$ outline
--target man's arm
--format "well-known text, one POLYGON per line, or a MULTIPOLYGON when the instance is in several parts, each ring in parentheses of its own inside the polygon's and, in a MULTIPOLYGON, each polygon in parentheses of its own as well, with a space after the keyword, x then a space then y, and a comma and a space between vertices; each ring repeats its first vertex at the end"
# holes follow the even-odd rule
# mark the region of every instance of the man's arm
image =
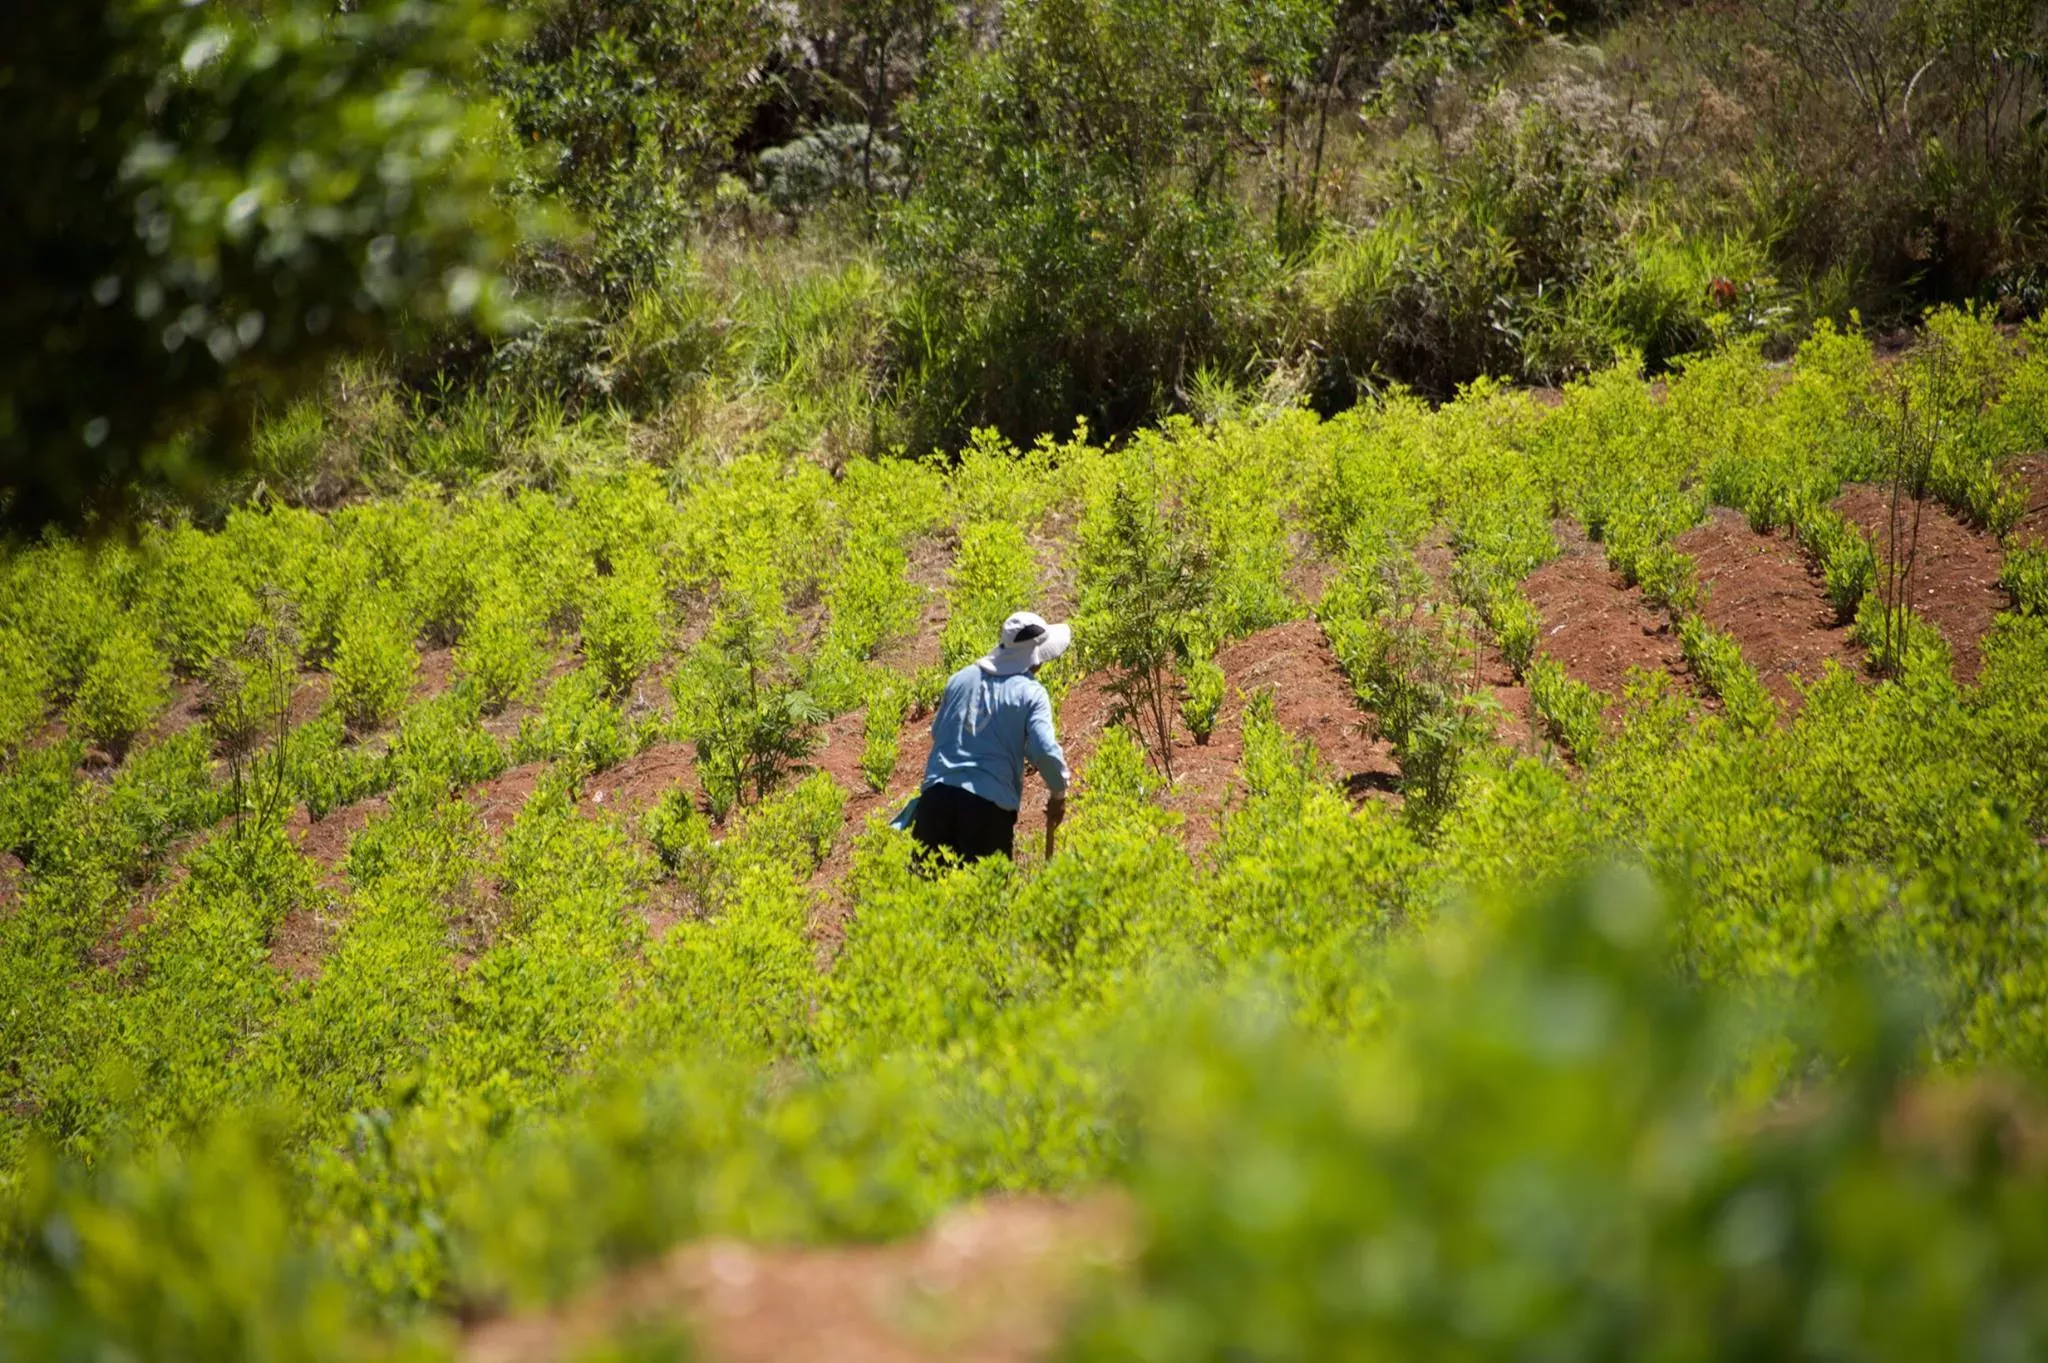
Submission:
POLYGON ((1055 852, 1057 830, 1063 819, 1070 774, 1063 751, 1056 737, 1049 698, 1041 691, 1033 706, 1026 734, 1025 755, 1045 780, 1049 789, 1047 808, 1045 854, 1049 860, 1055 852))
POLYGON ((1046 808, 1046 820, 1044 854, 1047 860, 1051 860, 1055 853, 1057 831, 1063 821, 1065 809, 1065 797, 1063 793, 1049 796, 1046 808))

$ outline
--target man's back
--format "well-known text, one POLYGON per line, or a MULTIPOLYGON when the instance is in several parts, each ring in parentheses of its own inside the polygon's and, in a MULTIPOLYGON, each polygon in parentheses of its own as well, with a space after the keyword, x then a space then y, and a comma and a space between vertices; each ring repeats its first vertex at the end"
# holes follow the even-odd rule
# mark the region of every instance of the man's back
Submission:
POLYGON ((1018 810, 1022 797, 1025 760, 1040 770, 1054 796, 1065 793, 1068 770, 1054 731, 1050 698, 1042 685, 1027 673, 996 677, 979 662, 966 665, 949 679, 932 724, 933 745, 923 785, 943 784, 964 790, 1009 811, 1018 810))

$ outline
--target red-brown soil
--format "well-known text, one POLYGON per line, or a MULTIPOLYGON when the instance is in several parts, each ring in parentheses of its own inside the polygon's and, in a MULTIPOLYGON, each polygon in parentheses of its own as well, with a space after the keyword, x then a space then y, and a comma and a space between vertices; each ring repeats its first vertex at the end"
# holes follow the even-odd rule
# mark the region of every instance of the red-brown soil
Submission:
POLYGON ((1782 533, 1761 535, 1752 530, 1743 516, 1726 508, 1715 510, 1709 522, 1678 537, 1674 547, 1693 557, 1702 594, 1699 612, 1710 625, 1732 637, 1759 678, 1791 713, 1802 703, 1797 682, 1818 680, 1829 660, 1854 672, 1862 666, 1862 654, 1845 627, 1837 625, 1824 585, 1794 540, 1782 533))
POLYGON ((491 1321, 472 1331, 461 1348, 463 1363, 533 1363, 577 1357, 613 1332, 662 1321, 687 1323, 701 1358, 717 1363, 1024 1363, 1048 1356, 1078 1291, 1092 1272, 1122 1268, 1133 1257, 1131 1215, 1121 1198, 1102 1196, 1077 1202, 1023 1196, 997 1199, 949 1212, 917 1239, 892 1244, 815 1247, 767 1247, 720 1239, 679 1247, 660 1263, 622 1276, 556 1313, 491 1321))
POLYGON ((409 696, 409 703, 418 704, 444 693, 452 684, 454 673, 453 649, 443 647, 421 650, 415 680, 409 696))
MULTIPOLYGON (((1243 698, 1266 686, 1274 691, 1276 720, 1295 737, 1310 740, 1340 782, 1357 797, 1397 790, 1400 774, 1389 743, 1377 734, 1370 715, 1359 708, 1354 691, 1317 623, 1304 619, 1273 627, 1219 650, 1216 660, 1228 679, 1230 689, 1208 748, 1214 749, 1227 732, 1241 753, 1243 698)), ((1235 754, 1221 780, 1229 782, 1238 764, 1235 754)))
POLYGON ((172 687, 168 706, 157 718, 141 741, 159 741, 176 735, 200 722, 204 717, 205 686, 199 681, 186 679, 176 682, 172 687))
POLYGON ((293 728, 314 719, 326 704, 331 694, 331 677, 323 672, 302 673, 288 709, 288 722, 293 728))
POLYGON ((511 768, 500 775, 470 789, 463 798, 478 814, 487 837, 494 840, 502 837, 517 818, 548 768, 548 762, 536 761, 511 768))
MULTIPOLYGON (((2003 560, 1997 541, 1990 534, 1971 528, 1933 500, 1918 504, 1902 503, 1902 545, 1915 546, 1907 599, 1916 614, 1939 630, 1950 646, 1956 679, 1966 684, 1974 681, 1982 663, 1982 642, 1999 612, 2008 608, 2009 599, 1998 583, 2003 560), (1918 513, 1917 543, 1911 536, 1914 511, 1918 513)), ((1886 491, 1874 485, 1857 485, 1846 490, 1833 506, 1869 536, 1882 566, 1888 554, 1890 506, 1886 491)))
POLYGON ((1475 671, 1476 690, 1492 699, 1496 707, 1494 726, 1495 741, 1517 755, 1536 755, 1546 746, 1538 735, 1533 699, 1527 687, 1516 680, 1511 668, 1496 646, 1485 640, 1478 648, 1475 671))
POLYGON ((1629 669, 1662 670, 1689 688, 1690 677, 1672 621, 1603 561, 1597 549, 1568 544, 1566 553, 1533 573, 1524 583, 1524 591, 1539 616, 1538 652, 1555 660, 1572 678, 1612 695, 1622 694, 1629 669))
MULTIPOLYGON (((205 719, 206 688, 204 682, 187 679, 174 685, 170 705, 150 729, 151 738, 159 740, 173 736, 205 719)), ((287 711, 287 724, 294 728, 314 718, 326 703, 331 690, 331 678, 324 672, 306 671, 299 674, 287 711)), ((267 738, 259 738, 259 746, 267 745, 267 738)))
MULTIPOLYGON (((1213 839, 1242 757, 1245 698, 1265 686, 1274 689, 1276 721, 1294 736, 1312 741, 1324 763, 1355 797, 1384 796, 1398 788, 1399 771, 1386 741, 1375 736, 1318 624, 1305 618, 1270 628, 1225 646, 1214 659, 1227 679, 1226 696, 1208 743, 1197 743, 1176 715, 1173 719, 1172 762, 1175 788, 1161 799, 1164 807, 1185 817, 1184 838, 1190 850, 1197 853, 1213 839)), ((1059 734, 1071 766, 1083 768, 1106 729, 1118 719, 1118 701, 1110 690, 1111 676, 1099 672, 1085 677, 1068 691, 1059 707, 1059 734)), ((1029 780, 1016 834, 1020 861, 1040 854, 1044 836, 1044 797, 1035 777, 1029 780)))
POLYGON ((871 812, 892 812, 918 788, 930 749, 930 714, 922 714, 907 719, 899 734, 899 756, 891 777, 882 793, 870 790, 861 763, 865 747, 865 710, 838 716, 825 726, 820 744, 807 763, 810 770, 826 772, 849 794, 845 810, 848 832, 859 832, 871 812))
POLYGON ((1313 608, 1343 569, 1340 563, 1321 554, 1316 548, 1313 537, 1306 531, 1297 531, 1290 538, 1290 555, 1284 578, 1291 595, 1304 607, 1313 608))
POLYGON ((339 927, 339 922, 327 903, 300 905, 289 910, 273 931, 270 942, 269 961, 271 968, 295 980, 309 983, 317 979, 339 927))
POLYGON ((629 821, 648 810, 670 788, 679 783, 695 795, 698 790, 692 745, 678 742, 662 742, 585 781, 582 796, 584 810, 593 814, 612 814, 629 821))
POLYGON ((387 800, 381 794, 334 810, 318 821, 311 820, 303 806, 295 807, 286 819, 286 832, 301 854, 322 868, 321 884, 330 889, 340 889, 343 883, 341 867, 351 841, 369 822, 389 808, 387 800))
MULTIPOLYGON (((335 809, 318 821, 311 821, 302 806, 288 814, 285 830, 301 854, 320 868, 318 887, 338 900, 347 890, 343 867, 353 837, 390 808, 386 796, 378 795, 335 809)), ((305 979, 314 975, 338 925, 331 907, 301 908, 289 912, 273 937, 272 963, 305 979)), ((471 789, 464 797, 476 809, 490 838, 501 838, 531 794, 545 763, 532 763, 508 771, 471 789)))

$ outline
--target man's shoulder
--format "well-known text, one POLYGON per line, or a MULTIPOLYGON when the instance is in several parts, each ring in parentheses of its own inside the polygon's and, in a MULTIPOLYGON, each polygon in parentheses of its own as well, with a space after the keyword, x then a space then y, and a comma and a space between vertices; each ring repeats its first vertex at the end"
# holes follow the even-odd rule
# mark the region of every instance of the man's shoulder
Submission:
POLYGON ((1027 673, 1001 679, 1000 685, 1006 698, 1016 703, 1031 705, 1050 704, 1049 694, 1043 684, 1027 673))
POLYGON ((1041 683, 1028 673, 997 675, 981 666, 978 660, 966 665, 950 675, 945 689, 949 693, 986 687, 999 704, 1033 706, 1050 703, 1049 694, 1041 683))

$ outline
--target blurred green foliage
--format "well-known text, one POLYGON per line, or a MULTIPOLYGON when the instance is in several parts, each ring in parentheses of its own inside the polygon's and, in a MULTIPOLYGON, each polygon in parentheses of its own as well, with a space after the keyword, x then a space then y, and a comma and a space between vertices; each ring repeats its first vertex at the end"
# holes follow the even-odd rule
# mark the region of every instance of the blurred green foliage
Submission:
POLYGON ((1337 1053, 1300 1044, 1270 1006, 1194 1009, 1151 1075, 1134 1174, 1147 1245, 1135 1279, 1112 1287, 1075 1329, 1066 1357, 1136 1359, 1776 1357, 1921 1358, 1955 1353, 2021 1357, 2040 1347, 2048 1322, 2031 1290, 2048 1247, 2038 1228, 2048 1184, 2008 1142, 2018 1114, 1989 1094, 1950 1107, 1910 1080, 1919 1018, 1911 992, 1839 962, 1794 1018, 1772 1018, 1752 1000, 1675 979, 1656 897, 1624 878, 1592 883, 1557 900, 1446 927, 1390 962, 1386 988, 1402 1000, 1398 1020, 1361 1046, 1337 1053), (1826 1058, 1780 1109, 1755 1101, 1781 1073, 1826 1058), (1784 1035, 1785 1047, 1757 1046, 1759 1034, 1784 1035))
POLYGON ((376 0, 342 9, 309 0, 282 0, 251 10, 147 0, 93 0, 80 5, 12 7, 0 25, 0 123, 13 154, 0 231, 11 244, 0 283, 0 473, 10 491, 0 515, 19 529, 125 512, 141 494, 191 494, 224 462, 240 462, 254 407, 311 386, 337 349, 382 341, 412 319, 494 317, 506 303, 497 274, 522 232, 502 197, 493 114, 466 95, 481 49, 511 32, 491 4, 376 0))

